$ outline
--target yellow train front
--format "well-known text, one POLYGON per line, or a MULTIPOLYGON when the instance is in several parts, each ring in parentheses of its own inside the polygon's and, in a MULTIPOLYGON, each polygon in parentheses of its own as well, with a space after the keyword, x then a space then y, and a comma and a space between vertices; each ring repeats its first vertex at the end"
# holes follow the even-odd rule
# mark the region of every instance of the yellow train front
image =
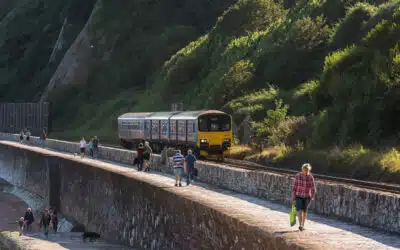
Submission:
POLYGON ((149 141, 155 152, 159 152, 165 147, 173 147, 181 149, 184 153, 189 149, 193 149, 196 155, 205 157, 216 156, 221 159, 223 159, 224 154, 228 152, 231 146, 232 140, 232 120, 231 116, 223 112, 215 110, 207 110, 205 111, 164 112, 142 113, 130 113, 122 115, 118 118, 119 130, 119 135, 122 145, 127 148, 133 148, 139 143, 145 141, 149 141))
POLYGON ((207 157, 213 155, 217 156, 222 160, 224 155, 228 152, 231 146, 232 140, 232 122, 231 116, 225 113, 217 111, 210 111, 206 113, 201 115, 198 119, 197 148, 199 155, 207 157))

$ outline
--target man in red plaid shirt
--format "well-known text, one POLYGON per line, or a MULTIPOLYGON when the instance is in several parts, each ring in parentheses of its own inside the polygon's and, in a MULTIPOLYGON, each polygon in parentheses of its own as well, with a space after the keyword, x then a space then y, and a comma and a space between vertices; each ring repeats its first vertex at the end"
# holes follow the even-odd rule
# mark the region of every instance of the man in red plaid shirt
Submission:
POLYGON ((292 202, 295 202, 297 213, 298 211, 299 225, 300 223, 299 230, 303 232, 306 218, 307 218, 307 209, 309 204, 311 200, 314 200, 316 191, 315 188, 315 184, 314 179, 310 172, 311 172, 311 165, 307 163, 302 166, 302 171, 295 176, 292 191, 292 202))

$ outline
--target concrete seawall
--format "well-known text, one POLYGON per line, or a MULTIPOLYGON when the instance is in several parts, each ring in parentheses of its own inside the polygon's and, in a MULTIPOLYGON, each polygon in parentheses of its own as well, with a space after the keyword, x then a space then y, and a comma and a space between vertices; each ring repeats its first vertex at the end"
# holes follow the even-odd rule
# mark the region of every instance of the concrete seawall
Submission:
MULTIPOLYGON (((315 213, 354 222, 361 225, 377 228, 390 232, 400 233, 400 195, 393 194, 358 188, 350 186, 322 182, 317 180, 317 198, 309 209, 315 213)), ((211 184, 227 189, 277 202, 283 204, 290 204, 290 191, 292 180, 289 176, 281 175, 260 171, 254 171, 238 169, 222 165, 211 163, 199 162, 198 166, 199 170, 199 180, 211 184)), ((100 147, 100 158, 111 161, 131 164, 136 152, 121 149, 100 147)), ((78 146, 76 143, 54 140, 47 140, 46 147, 65 152, 74 153, 78 153, 78 146)), ((161 164, 161 156, 155 155, 153 159, 153 169, 171 174, 172 168, 161 164)), ((0 134, 0 139, 4 140, 19 141, 18 135, 0 134)), ((41 171, 33 173, 38 178, 44 177, 50 173, 41 171)), ((25 178, 17 173, 11 173, 15 177, 25 178)), ((38 144, 37 138, 33 138, 31 143, 38 144)), ((45 195, 49 196, 49 194, 44 194, 45 190, 37 190, 45 195)), ((48 159, 45 164, 53 164, 48 159)), ((32 188, 36 190, 35 183, 32 188)))
POLYGON ((87 230, 96 231, 107 237, 109 241, 147 249, 305 249, 305 247, 283 237, 276 236, 252 224, 247 223, 228 213, 226 209, 210 203, 204 204, 183 189, 175 189, 168 185, 162 185, 158 182, 153 182, 149 179, 142 179, 138 178, 137 172, 127 171, 125 167, 105 167, 111 165, 104 163, 82 163, 80 159, 57 153, 50 155, 0 143, 0 176, 12 184, 39 194, 45 200, 63 214, 83 223, 87 230))

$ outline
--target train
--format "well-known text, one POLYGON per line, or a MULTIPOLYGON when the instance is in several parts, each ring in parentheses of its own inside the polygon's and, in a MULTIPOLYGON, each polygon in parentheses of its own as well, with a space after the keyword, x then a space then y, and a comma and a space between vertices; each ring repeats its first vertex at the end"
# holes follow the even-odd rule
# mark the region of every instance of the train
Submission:
POLYGON ((228 152, 232 144, 232 117, 228 114, 224 112, 216 110, 204 110, 200 111, 187 111, 128 113, 124 114, 118 117, 118 133, 121 146, 127 149, 132 149, 137 147, 139 143, 143 143, 144 141, 148 141, 155 152, 160 152, 166 147, 171 147, 181 149, 183 153, 190 149, 199 157, 216 157, 220 160, 224 160, 224 155, 228 152))

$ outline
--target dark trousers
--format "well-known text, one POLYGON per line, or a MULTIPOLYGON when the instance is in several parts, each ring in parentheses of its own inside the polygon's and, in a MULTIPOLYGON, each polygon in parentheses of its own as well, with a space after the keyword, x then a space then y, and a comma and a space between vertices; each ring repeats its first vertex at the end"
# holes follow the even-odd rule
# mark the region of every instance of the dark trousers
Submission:
POLYGON ((57 232, 58 222, 59 221, 53 221, 52 223, 53 229, 55 233, 57 232))
POLYGON ((137 168, 140 172, 141 171, 143 167, 143 162, 144 162, 143 158, 137 158, 137 163, 136 161, 137 168))
POLYGON ((44 234, 47 238, 49 231, 49 225, 44 224, 43 227, 44 234))
POLYGON ((93 150, 93 158, 96 158, 97 160, 99 151, 98 147, 94 147, 93 150))
POLYGON ((32 222, 27 221, 26 224, 26 230, 27 232, 31 232, 32 230, 32 222))

